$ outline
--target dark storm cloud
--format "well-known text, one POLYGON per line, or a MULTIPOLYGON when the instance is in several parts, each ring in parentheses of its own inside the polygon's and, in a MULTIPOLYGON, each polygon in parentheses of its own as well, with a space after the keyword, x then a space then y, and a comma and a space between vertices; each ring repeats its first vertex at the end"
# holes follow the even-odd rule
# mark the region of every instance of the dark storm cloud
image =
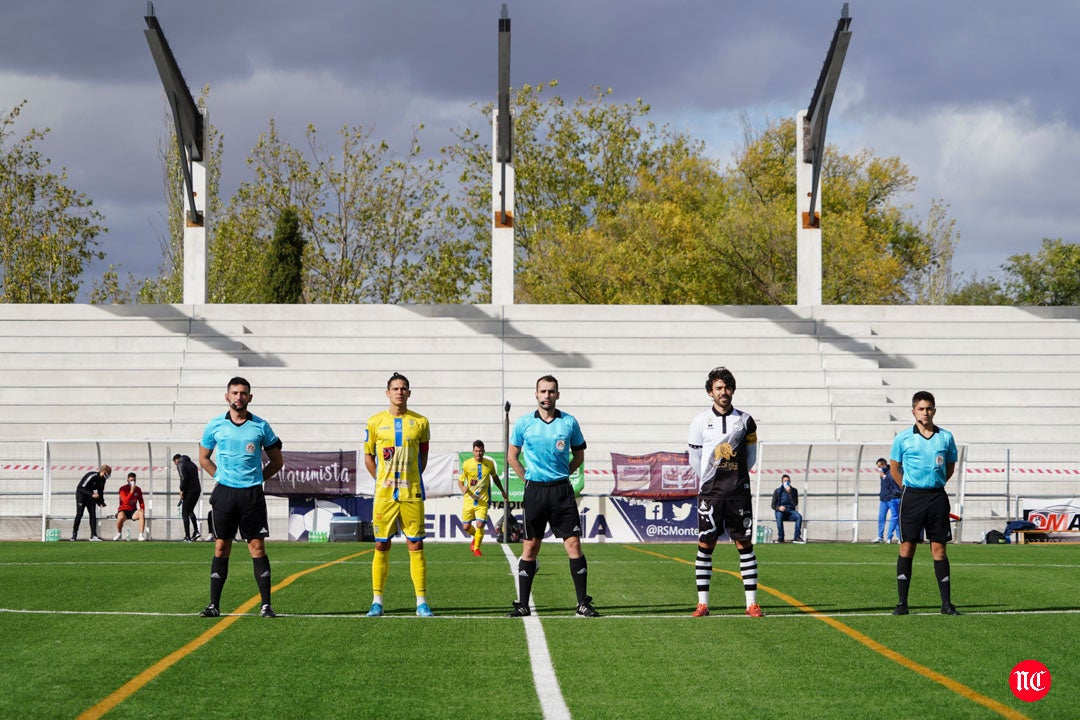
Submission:
MULTIPOLYGON (((830 140, 849 153, 863 146, 910 161, 920 180, 919 209, 933 196, 949 200, 963 239, 958 258, 985 273, 1013 252, 1031 250, 1042 236, 1077 238, 1070 201, 1080 190, 1071 173, 1080 115, 1075 85, 1075 29, 1080 23, 1080 2, 864 0, 850 2, 854 33, 830 122, 830 140)), ((428 125, 427 147, 437 147, 462 120, 469 104, 491 101, 495 90, 498 0, 157 0, 155 9, 193 93, 211 85, 211 121, 226 134, 225 192, 247 177, 242 161, 271 116, 295 143, 308 121, 330 134, 345 124, 362 124, 397 144, 421 121, 428 125)), ((619 102, 642 97, 658 115, 702 137, 740 133, 730 120, 744 110, 754 117, 788 117, 807 105, 843 2, 833 0, 521 0, 507 3, 513 23, 513 85, 558 79, 563 97, 589 95, 593 86, 613 89, 619 102)), ((0 110, 28 98, 27 121, 54 127, 45 150, 111 215, 106 246, 137 272, 150 272, 158 263, 157 243, 128 237, 161 220, 145 211, 161 198, 157 143, 163 129, 161 87, 143 36, 144 0, 6 0, 0 4, 0 110)))

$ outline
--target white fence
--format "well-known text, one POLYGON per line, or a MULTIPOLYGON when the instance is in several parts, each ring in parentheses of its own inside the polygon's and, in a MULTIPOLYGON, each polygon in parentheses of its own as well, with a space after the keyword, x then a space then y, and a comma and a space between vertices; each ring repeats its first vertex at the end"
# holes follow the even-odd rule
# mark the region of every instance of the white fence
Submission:
MULTIPOLYGON (((181 445, 130 439, 0 443, 0 539, 43 539, 47 529, 60 529, 62 538, 69 535, 75 510, 74 489, 82 475, 104 463, 111 465, 116 482, 107 487, 107 515, 115 515, 116 489, 129 472, 135 472, 145 496, 152 535, 157 541, 183 538, 178 506, 178 478, 170 457, 177 453, 198 457, 194 444, 181 445)), ((789 474, 800 495, 800 510, 806 521, 806 535, 810 541, 868 542, 877 535, 879 481, 874 460, 888 456, 888 444, 813 443, 762 443, 755 473, 755 516, 757 524, 775 528, 769 499, 782 474, 789 474)), ((1080 495, 1080 450, 1059 446, 1009 448, 996 446, 962 445, 957 474, 948 485, 953 511, 964 519, 954 527, 955 541, 978 542, 988 529, 1003 529, 1006 521, 1020 516, 1019 499, 1080 495)), ((608 458, 587 456, 584 495, 609 495, 614 485, 608 458)), ((288 500, 268 497, 272 538, 288 538, 288 500)), ((203 478, 204 494, 197 514, 204 518, 208 509, 206 501, 212 482, 203 478)))

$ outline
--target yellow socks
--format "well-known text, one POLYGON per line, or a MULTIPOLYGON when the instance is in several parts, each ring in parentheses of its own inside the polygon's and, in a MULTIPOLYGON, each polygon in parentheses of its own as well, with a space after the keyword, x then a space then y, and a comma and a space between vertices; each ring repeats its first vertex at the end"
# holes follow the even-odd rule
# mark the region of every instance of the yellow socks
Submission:
POLYGON ((410 561, 410 571, 416 596, 426 596, 426 560, 423 549, 409 551, 410 561))
POLYGON ((376 550, 373 557, 372 566, 372 575, 373 591, 375 595, 383 595, 389 570, 389 550, 380 551, 376 550))

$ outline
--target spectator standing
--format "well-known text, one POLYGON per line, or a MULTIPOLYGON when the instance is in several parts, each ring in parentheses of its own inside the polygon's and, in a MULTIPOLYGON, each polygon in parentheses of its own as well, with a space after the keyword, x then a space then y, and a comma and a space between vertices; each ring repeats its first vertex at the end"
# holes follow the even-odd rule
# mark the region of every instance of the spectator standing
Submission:
POLYGON ((893 478, 888 461, 884 458, 878 458, 876 462, 880 479, 878 529, 877 535, 873 542, 878 543, 884 542, 891 543, 894 537, 899 541, 898 527, 901 490, 893 478), (886 522, 888 518, 888 528, 886 532, 886 522))

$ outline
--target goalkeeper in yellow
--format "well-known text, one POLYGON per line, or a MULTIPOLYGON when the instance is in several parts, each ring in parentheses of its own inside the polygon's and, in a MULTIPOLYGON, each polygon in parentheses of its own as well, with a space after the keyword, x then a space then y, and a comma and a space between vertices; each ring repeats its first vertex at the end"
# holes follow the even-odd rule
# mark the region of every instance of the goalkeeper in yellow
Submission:
POLYGON ((383 595, 389 570, 389 555, 392 537, 400 530, 405 537, 409 551, 410 571, 416 597, 416 614, 421 617, 434 616, 426 600, 426 560, 423 548, 425 534, 424 489, 422 475, 428 460, 430 433, 428 419, 408 409, 408 400, 411 394, 408 378, 396 372, 388 379, 386 394, 390 403, 390 408, 369 418, 365 431, 364 450, 365 467, 375 480, 372 523, 376 545, 372 566, 373 601, 367 617, 383 616, 383 595))
POLYGON ((462 528, 465 533, 472 536, 471 549, 474 556, 483 556, 480 547, 484 534, 490 501, 490 485, 493 481, 506 499, 507 495, 499 479, 494 461, 485 457, 485 446, 483 441, 478 439, 472 445, 473 457, 462 463, 462 470, 458 483, 463 496, 462 528))

